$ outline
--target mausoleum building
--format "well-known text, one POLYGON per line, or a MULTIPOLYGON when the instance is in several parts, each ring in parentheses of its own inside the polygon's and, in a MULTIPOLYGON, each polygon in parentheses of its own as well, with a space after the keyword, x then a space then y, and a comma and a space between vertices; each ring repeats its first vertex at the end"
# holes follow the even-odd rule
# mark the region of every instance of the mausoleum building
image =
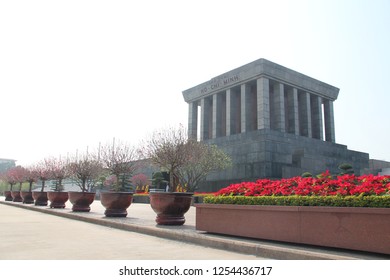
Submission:
POLYGON ((336 144, 335 125, 333 103, 338 97, 339 89, 335 87, 264 59, 260 59, 228 72, 187 90, 183 91, 184 100, 189 104, 188 128, 189 137, 217 145, 223 149, 232 157, 233 165, 231 169, 209 175, 208 179, 216 189, 232 182, 262 178, 280 178, 300 175, 304 172, 315 174, 328 170, 338 172, 337 166, 342 163, 351 163, 356 173, 368 167, 369 154, 348 150, 346 145, 336 144))

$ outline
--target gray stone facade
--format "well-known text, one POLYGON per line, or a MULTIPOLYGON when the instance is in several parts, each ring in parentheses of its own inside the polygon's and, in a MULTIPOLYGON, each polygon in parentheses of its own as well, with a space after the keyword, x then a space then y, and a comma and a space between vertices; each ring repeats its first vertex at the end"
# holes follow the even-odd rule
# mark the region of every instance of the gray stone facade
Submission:
POLYGON ((231 169, 211 174, 203 185, 202 190, 211 191, 221 188, 230 183, 261 178, 281 178, 300 175, 304 172, 317 174, 326 170, 336 173, 338 165, 345 162, 352 164, 356 173, 368 166, 369 154, 348 150, 345 145, 336 144, 333 103, 338 97, 339 89, 317 80, 264 59, 260 59, 228 72, 183 92, 184 99, 189 105, 189 120, 188 125, 189 137, 220 146, 233 158, 233 165, 231 169))

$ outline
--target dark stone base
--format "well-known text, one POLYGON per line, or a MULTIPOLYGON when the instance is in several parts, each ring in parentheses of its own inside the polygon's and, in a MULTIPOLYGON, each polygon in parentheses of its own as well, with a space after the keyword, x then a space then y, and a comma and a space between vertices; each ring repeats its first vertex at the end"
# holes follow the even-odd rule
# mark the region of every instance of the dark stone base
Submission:
POLYGON ((277 131, 268 129, 262 129, 213 139, 205 140, 205 143, 214 144, 222 149, 231 156, 233 163, 232 168, 210 174, 205 182, 201 183, 197 191, 215 191, 230 184, 245 181, 252 181, 261 178, 269 178, 274 179, 287 178, 300 175, 305 172, 309 172, 316 175, 328 170, 333 174, 337 174, 341 171, 337 167, 342 163, 348 163, 352 165, 356 175, 360 175, 364 169, 368 168, 369 164, 369 155, 366 153, 348 150, 347 146, 315 139, 277 131))

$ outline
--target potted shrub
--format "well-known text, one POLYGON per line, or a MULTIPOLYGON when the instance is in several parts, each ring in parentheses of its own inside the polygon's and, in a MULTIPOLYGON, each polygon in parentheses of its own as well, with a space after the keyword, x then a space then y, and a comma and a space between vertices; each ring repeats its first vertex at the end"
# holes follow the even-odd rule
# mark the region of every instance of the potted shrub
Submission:
POLYGON ((12 198, 11 193, 8 186, 9 182, 8 184, 7 172, 2 172, 4 173, 0 173, 0 185, 1 187, 4 191, 5 201, 12 201, 12 198))
POLYGON ((390 176, 380 176, 368 175, 358 176, 349 174, 333 177, 327 172, 320 176, 314 177, 298 177, 277 180, 261 179, 254 182, 245 182, 234 184, 222 189, 212 197, 205 197, 203 204, 196 205, 196 229, 209 232, 236 236, 306 244, 372 252, 386 254, 390 254, 390 189, 390 176))
POLYGON ((35 164, 37 165, 33 166, 32 170, 35 174, 37 179, 41 182, 41 187, 39 191, 33 191, 32 193, 35 203, 33 203, 37 206, 47 206, 48 202, 46 187, 46 181, 50 179, 51 172, 46 159, 45 159, 35 164))
POLYGON ((34 203, 34 199, 32 195, 32 188, 35 181, 36 183, 37 178, 36 177, 36 173, 30 168, 26 168, 25 180, 29 185, 28 190, 26 191, 21 191, 20 193, 23 200, 23 203, 28 204, 32 204, 34 203))
POLYGON ((11 168, 7 170, 3 176, 5 181, 9 184, 9 189, 5 194, 5 200, 8 201, 13 201, 12 192, 14 191, 13 188, 14 186, 17 182, 15 177, 14 174, 13 168, 11 168))
POLYGON ((193 192, 200 181, 205 178, 208 173, 212 171, 227 167, 230 163, 229 157, 221 151, 215 147, 208 146, 202 142, 197 142, 196 140, 188 139, 186 130, 181 126, 178 129, 172 128, 166 130, 155 132, 152 137, 148 140, 142 151, 145 158, 149 158, 152 162, 161 168, 168 171, 170 178, 169 185, 170 187, 169 192, 150 192, 150 205, 157 215, 156 220, 157 224, 162 225, 183 225, 185 222, 184 214, 188 211, 191 205, 193 192), (177 188, 185 192, 176 192, 177 188))
POLYGON ((25 203, 25 199, 27 201, 29 201, 29 197, 28 199, 29 194, 23 191, 22 188, 23 183, 26 181, 27 170, 21 166, 16 166, 15 169, 15 174, 17 183, 19 183, 19 188, 11 193, 14 199, 12 200, 15 202, 21 202, 25 203))
POLYGON ((72 191, 68 191, 69 200, 72 204, 72 211, 77 212, 90 212, 90 206, 93 202, 95 198, 95 193, 93 190, 101 172, 102 172, 102 167, 100 162, 95 154, 88 152, 82 155, 76 155, 73 160, 69 164, 69 170, 71 178, 73 179, 80 188, 81 192, 72 191))
POLYGON ((59 157, 60 158, 52 158, 48 160, 48 165, 50 169, 51 175, 54 181, 54 186, 53 184, 52 190, 47 193, 48 200, 50 201, 50 208, 65 208, 65 204, 68 200, 69 197, 68 192, 64 192, 63 180, 69 176, 69 172, 68 163, 63 158, 59 157))
POLYGON ((102 148, 100 152, 102 165, 104 169, 109 172, 110 178, 106 180, 104 185, 108 187, 108 191, 101 192, 101 203, 106 209, 104 213, 107 217, 127 217, 127 208, 131 205, 133 197, 133 192, 130 192, 129 188, 130 180, 136 170, 139 166, 137 160, 137 154, 135 148, 125 143, 119 142, 115 144, 115 140, 112 145, 108 144, 102 148))
MULTIPOLYGON (((9 193, 6 193, 6 197, 5 200, 8 201, 14 201, 14 196, 16 196, 17 190, 16 192, 13 188, 14 186, 17 182, 17 177, 15 167, 12 168, 6 171, 5 175, 5 179, 6 181, 9 185, 9 193), (14 195, 12 194, 15 193, 14 195)), ((20 199, 19 203, 21 201, 20 199)))

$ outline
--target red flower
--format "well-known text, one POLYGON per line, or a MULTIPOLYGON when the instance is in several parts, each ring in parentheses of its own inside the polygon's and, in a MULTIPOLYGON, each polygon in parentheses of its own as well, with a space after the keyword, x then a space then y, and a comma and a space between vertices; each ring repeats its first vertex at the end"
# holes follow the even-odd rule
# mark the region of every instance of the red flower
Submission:
POLYGON ((218 191, 215 195, 222 195, 267 196, 275 195, 279 196, 300 195, 304 196, 313 195, 324 196, 339 195, 343 196, 352 195, 390 195, 390 176, 385 176, 365 175, 361 176, 351 175, 344 175, 333 178, 327 170, 316 178, 308 177, 309 178, 296 177, 285 179, 276 180, 264 179, 260 179, 254 182, 243 182, 231 185, 218 191))

